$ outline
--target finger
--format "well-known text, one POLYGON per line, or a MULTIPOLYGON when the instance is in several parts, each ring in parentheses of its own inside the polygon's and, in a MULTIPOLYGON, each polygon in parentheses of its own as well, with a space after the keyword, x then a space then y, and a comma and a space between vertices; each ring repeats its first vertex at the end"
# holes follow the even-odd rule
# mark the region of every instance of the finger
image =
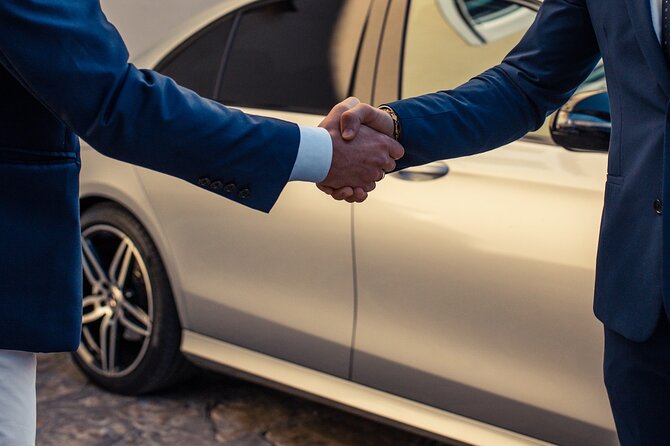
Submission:
POLYGON ((368 195, 366 191, 361 188, 354 188, 354 192, 353 195, 345 199, 347 202, 352 203, 359 203, 364 202, 368 195))
POLYGON ((344 187, 333 191, 332 195, 331 195, 334 199, 339 200, 343 200, 353 196, 354 192, 352 188, 350 187, 344 187))
POLYGON ((368 197, 368 193, 366 191, 361 188, 355 188, 353 198, 355 202, 360 203, 364 201, 368 197))
POLYGON ((387 173, 395 171, 396 163, 392 158, 389 158, 386 163, 382 166, 384 171, 387 173))
POLYGON ((389 151, 389 155, 395 160, 399 160, 400 159, 404 156, 405 152, 405 151, 402 145, 394 141, 394 142, 391 146, 389 151))
POLYGON ((320 183, 317 183, 316 185, 318 189, 328 195, 332 195, 332 194, 334 190, 333 188, 326 186, 320 183))

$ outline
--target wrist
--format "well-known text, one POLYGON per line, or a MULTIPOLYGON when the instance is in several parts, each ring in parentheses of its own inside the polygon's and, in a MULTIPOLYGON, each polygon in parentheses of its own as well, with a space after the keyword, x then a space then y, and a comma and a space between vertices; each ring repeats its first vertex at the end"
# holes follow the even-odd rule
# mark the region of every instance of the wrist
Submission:
POLYGON ((388 114, 392 121, 393 127, 393 132, 391 136, 397 141, 399 141, 401 134, 400 124, 399 119, 396 113, 390 106, 386 105, 382 105, 377 108, 383 111, 388 114))

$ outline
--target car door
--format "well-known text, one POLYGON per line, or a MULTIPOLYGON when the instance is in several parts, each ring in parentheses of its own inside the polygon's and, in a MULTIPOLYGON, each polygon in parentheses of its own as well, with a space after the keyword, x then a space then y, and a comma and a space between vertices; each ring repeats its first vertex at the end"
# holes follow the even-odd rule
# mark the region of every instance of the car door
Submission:
MULTIPOLYGON (((351 225, 351 206, 328 199, 310 183, 289 183, 270 215, 260 213, 160 174, 141 169, 140 176, 171 250, 185 314, 184 328, 224 341, 342 377, 349 375, 354 312, 351 225)), ((182 84, 218 101, 252 113, 273 116, 306 125, 317 125, 333 104, 351 94, 357 58, 370 4, 368 0, 296 0, 254 2, 214 22, 168 56, 158 68, 182 84)), ((239 194, 244 185, 220 184, 239 194)))
MULTIPOLYGON (((501 149, 471 157, 441 161, 389 175, 364 204, 354 208, 354 236, 357 289, 357 315, 353 367, 354 381, 556 444, 587 445, 615 445, 616 439, 601 376, 602 328, 591 312, 597 239, 606 169, 606 153, 573 153, 551 143, 545 128, 501 149)), ((375 103, 456 87, 502 59, 532 22, 535 13, 513 2, 493 0, 416 0, 394 3, 386 28, 405 37, 383 42, 375 103)), ((603 88, 605 79, 599 67, 583 88, 603 88)))

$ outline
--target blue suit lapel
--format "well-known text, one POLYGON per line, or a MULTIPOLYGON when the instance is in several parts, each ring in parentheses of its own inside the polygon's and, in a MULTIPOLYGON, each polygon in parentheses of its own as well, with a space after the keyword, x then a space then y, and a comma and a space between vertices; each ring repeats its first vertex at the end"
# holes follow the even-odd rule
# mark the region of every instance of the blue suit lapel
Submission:
POLYGON ((651 18, 650 0, 626 0, 626 5, 638 42, 645 57, 658 83, 668 97, 670 97, 670 70, 666 61, 654 30, 651 18))

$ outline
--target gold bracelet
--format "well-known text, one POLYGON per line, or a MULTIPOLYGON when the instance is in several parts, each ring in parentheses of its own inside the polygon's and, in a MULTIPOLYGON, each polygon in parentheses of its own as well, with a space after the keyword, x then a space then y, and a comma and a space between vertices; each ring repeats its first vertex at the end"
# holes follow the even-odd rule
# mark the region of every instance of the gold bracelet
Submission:
POLYGON ((393 121, 393 138, 398 142, 400 138, 400 125, 398 117, 395 111, 390 107, 386 105, 382 105, 377 108, 389 114, 393 121))

